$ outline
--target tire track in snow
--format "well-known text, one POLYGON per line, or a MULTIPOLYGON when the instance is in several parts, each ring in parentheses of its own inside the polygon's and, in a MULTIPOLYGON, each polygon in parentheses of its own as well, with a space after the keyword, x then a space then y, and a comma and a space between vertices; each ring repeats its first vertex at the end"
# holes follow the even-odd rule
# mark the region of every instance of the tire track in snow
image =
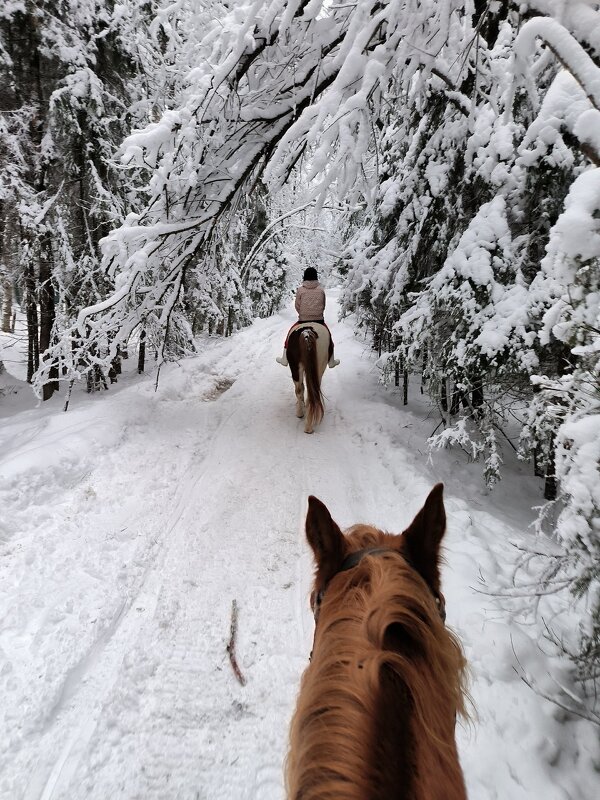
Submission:
MULTIPOLYGON (((171 537, 187 507, 190 496, 204 478, 206 470, 201 468, 209 458, 207 453, 201 463, 199 472, 188 477, 183 484, 178 486, 174 510, 170 511, 146 556, 147 563, 125 602, 121 605, 108 628, 101 634, 81 661, 68 672, 61 693, 40 735, 39 753, 56 751, 52 744, 57 729, 71 731, 58 755, 48 760, 40 758, 23 795, 23 800, 52 800, 71 779, 92 736, 102 709, 103 700, 116 680, 124 657, 147 623, 154 615, 163 580, 160 572, 169 546, 173 546, 171 537)), ((211 439, 211 444, 217 438, 221 426, 227 423, 227 419, 221 421, 211 439)))
MULTIPOLYGON (((173 602, 182 606, 175 613, 172 639, 165 634, 165 655, 158 659, 159 682, 152 676, 143 680, 148 702, 157 708, 153 720, 139 720, 142 729, 147 723, 151 727, 135 739, 144 752, 142 758, 153 767, 154 782, 149 782, 151 772, 136 779, 144 786, 144 797, 163 796, 169 773, 180 777, 198 761, 198 742, 189 737, 196 723, 204 730, 204 769, 213 788, 207 785, 208 796, 236 796, 240 789, 239 777, 235 778, 230 795, 219 777, 224 771, 237 768, 248 777, 255 772, 255 789, 249 790, 248 797, 274 797, 281 789, 281 763, 268 758, 255 765, 256 754, 253 740, 254 714, 241 699, 231 699, 231 679, 227 665, 217 666, 220 676, 226 675, 225 685, 220 688, 221 702, 230 709, 222 717, 213 703, 199 712, 198 718, 189 710, 198 694, 198 688, 208 677, 189 665, 192 660, 206 661, 206 653, 196 643, 197 635, 188 620, 195 615, 200 618, 201 604, 182 597, 178 589, 182 575, 177 573, 177 564, 185 561, 188 577, 192 574, 195 555, 185 541, 185 532, 196 527, 201 533, 215 508, 217 526, 224 509, 221 500, 222 488, 214 494, 207 490, 203 510, 198 505, 198 484, 204 475, 219 476, 220 487, 233 483, 220 471, 231 457, 231 431, 248 430, 246 448, 252 454, 260 437, 245 420, 255 412, 244 410, 239 397, 230 399, 230 391, 222 402, 233 410, 221 423, 213 436, 210 451, 203 459, 201 476, 194 482, 189 481, 179 492, 179 510, 171 517, 166 534, 171 542, 165 553, 154 555, 140 593, 120 620, 110 648, 104 648, 100 660, 110 661, 110 671, 95 659, 90 671, 82 669, 76 676, 78 687, 85 683, 71 715, 80 715, 90 694, 101 696, 92 704, 92 717, 90 721, 78 726, 63 748, 41 790, 34 786, 28 799, 42 797, 46 800, 84 796, 94 787, 94 780, 99 777, 89 765, 91 753, 97 752, 98 722, 102 721, 101 739, 107 740, 106 716, 115 704, 115 698, 123 699, 125 706, 136 693, 134 667, 121 668, 124 647, 130 640, 138 638, 140 656, 145 657, 162 631, 155 631, 161 611, 157 606, 160 597, 161 606, 173 602), (247 737, 253 747, 236 757, 237 764, 222 763, 222 754, 215 753, 210 730, 223 725, 248 726, 247 737), (151 725, 169 718, 168 728, 157 739, 153 735, 151 725), (134 611, 139 605, 145 608, 142 620, 134 611), (180 728, 188 715, 190 730, 180 728), (162 667, 167 664, 169 674, 161 674, 162 667), (174 562, 170 570, 165 567, 170 559, 174 562), (181 691, 187 696, 185 702, 181 702, 181 691), (237 411, 238 420, 230 423, 237 411), (179 620, 185 614, 187 622, 179 620)), ((279 531, 274 518, 268 527, 274 533, 263 549, 266 560, 275 549, 275 541, 289 542, 290 532, 279 531)), ((203 632, 210 641, 205 650, 221 652, 221 637, 227 626, 223 623, 217 630, 203 632)), ((121 731, 118 751, 126 750, 132 737, 121 731)), ((103 789, 101 779, 94 796, 109 796, 115 788, 103 789)), ((247 497, 243 494, 231 504, 236 508, 247 507, 247 497)), ((117 753, 107 753, 109 749, 100 742, 102 756, 110 761, 117 753)), ((251 520, 260 504, 255 496, 249 510, 251 520)), ((255 410, 258 419, 263 401, 261 389, 255 410)), ((264 680, 255 690, 262 696, 269 681, 264 680)), ((281 660, 271 646, 272 656, 267 655, 265 662, 281 660)), ((189 796, 181 786, 174 796, 189 796)), ((68 701, 78 692, 67 688, 68 701)), ((253 704, 258 709, 264 702, 258 697, 253 704)), ((273 513, 272 503, 268 501, 264 510, 273 513)), ((226 595, 235 594, 242 590, 232 587, 226 595)), ((296 504, 298 487, 290 494, 296 504)), ((291 437, 297 440, 297 432, 290 426, 291 437)), ((224 586, 215 586, 213 593, 224 591, 224 586)), ((299 639, 296 626, 292 625, 294 638, 299 639)), ((261 482, 262 470, 254 480, 261 482)), ((268 419, 262 423, 268 427, 272 424, 268 419)), ((282 463, 289 465, 287 453, 282 463)), ((288 517, 286 498, 284 518, 288 517)), ((211 555, 203 553, 204 563, 211 555)), ((268 729, 269 723, 264 719, 262 725, 268 729)), ((290 399, 289 411, 292 415, 293 407, 290 399)), ((263 341, 260 349, 268 349, 263 341)))

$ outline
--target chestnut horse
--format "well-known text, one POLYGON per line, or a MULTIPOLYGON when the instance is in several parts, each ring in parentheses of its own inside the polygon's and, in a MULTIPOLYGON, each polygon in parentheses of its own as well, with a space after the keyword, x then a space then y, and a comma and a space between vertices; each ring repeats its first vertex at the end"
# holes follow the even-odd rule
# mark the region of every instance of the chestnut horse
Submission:
POLYGON ((315 635, 311 662, 303 676, 291 733, 286 779, 289 800, 465 800, 466 793, 455 741, 456 714, 465 715, 465 660, 458 640, 445 626, 444 600, 440 590, 440 545, 446 526, 442 483, 435 486, 414 521, 401 535, 388 534, 368 525, 354 525, 343 534, 322 502, 310 496, 305 530, 317 564, 311 603, 315 617, 315 635))
POLYGON ((315 425, 321 421, 324 413, 324 406, 321 388, 321 381, 330 356, 330 335, 328 329, 322 324, 312 322, 307 324, 301 323, 288 335, 287 356, 294 383, 296 399, 296 416, 300 418, 305 417, 305 433, 313 433, 315 425), (305 383, 306 385, 306 400, 305 397, 305 383))

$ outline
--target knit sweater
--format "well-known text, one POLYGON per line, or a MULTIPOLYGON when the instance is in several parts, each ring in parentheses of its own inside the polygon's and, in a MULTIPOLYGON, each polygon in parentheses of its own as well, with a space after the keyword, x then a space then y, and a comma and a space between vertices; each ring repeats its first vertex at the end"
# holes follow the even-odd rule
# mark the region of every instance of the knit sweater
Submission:
POLYGON ((325 293, 318 280, 305 280, 297 290, 295 302, 295 307, 299 316, 299 321, 318 320, 323 318, 326 301, 325 293))

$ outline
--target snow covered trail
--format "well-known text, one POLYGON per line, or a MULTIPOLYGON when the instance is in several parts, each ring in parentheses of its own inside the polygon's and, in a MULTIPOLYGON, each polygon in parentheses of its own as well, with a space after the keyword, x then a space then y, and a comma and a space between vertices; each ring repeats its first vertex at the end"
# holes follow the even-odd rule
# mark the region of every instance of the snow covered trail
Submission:
POLYGON ((444 583, 450 624, 460 632, 472 666, 477 722, 460 732, 461 756, 472 800, 592 797, 592 743, 584 728, 559 726, 550 707, 524 685, 515 669, 515 651, 525 666, 540 658, 535 636, 514 627, 508 610, 480 591, 482 574, 495 577, 508 571, 508 540, 524 537, 536 483, 515 473, 490 499, 477 481, 477 467, 463 463, 462 454, 445 453, 428 465, 423 436, 434 427, 418 394, 405 410, 396 391, 379 386, 372 356, 347 323, 332 326, 342 366, 325 374, 326 418, 315 434, 308 437, 295 417, 291 376, 273 361, 293 312, 287 311, 223 341, 206 340, 202 355, 164 369, 156 394, 152 378, 127 377, 106 396, 76 396, 68 414, 61 413, 59 401, 0 420, 0 746, 0 797, 4 800, 103 800, 107 798, 181 798, 185 800, 281 800, 288 724, 311 643, 312 621, 306 600, 313 566, 302 533, 308 493, 319 495, 342 527, 364 520, 397 532, 408 524, 436 480, 445 480, 449 528, 444 583), (233 599, 239 607, 237 658, 248 684, 237 683, 226 653, 233 599))

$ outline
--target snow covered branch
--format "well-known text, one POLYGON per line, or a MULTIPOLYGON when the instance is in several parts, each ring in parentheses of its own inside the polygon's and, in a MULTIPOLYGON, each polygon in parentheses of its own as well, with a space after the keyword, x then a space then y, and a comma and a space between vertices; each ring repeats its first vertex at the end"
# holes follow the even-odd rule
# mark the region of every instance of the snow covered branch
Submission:
POLYGON ((280 186, 302 154, 310 150, 309 180, 314 180, 311 200, 335 186, 341 194, 354 191, 372 138, 371 103, 387 84, 397 64, 404 64, 403 82, 435 66, 435 55, 447 40, 452 11, 461 5, 453 0, 443 10, 427 4, 415 7, 400 0, 364 0, 352 6, 326 6, 320 2, 280 1, 247 3, 226 14, 218 27, 213 24, 193 55, 200 64, 192 68, 178 106, 165 112, 160 121, 132 134, 123 144, 121 159, 138 191, 149 198, 143 211, 130 217, 102 241, 105 269, 116 281, 113 295, 80 311, 75 334, 85 339, 84 346, 92 349, 106 342, 110 354, 152 313, 161 317, 161 303, 185 282, 188 271, 199 272, 212 251, 214 232, 230 218, 249 183, 262 174, 280 186))
POLYGON ((552 51, 563 67, 570 72, 577 81, 594 107, 600 111, 600 69, 581 45, 567 29, 554 19, 540 17, 529 20, 525 23, 514 42, 514 72, 516 77, 523 78, 527 72, 529 58, 534 51, 536 38, 542 39, 552 51))

